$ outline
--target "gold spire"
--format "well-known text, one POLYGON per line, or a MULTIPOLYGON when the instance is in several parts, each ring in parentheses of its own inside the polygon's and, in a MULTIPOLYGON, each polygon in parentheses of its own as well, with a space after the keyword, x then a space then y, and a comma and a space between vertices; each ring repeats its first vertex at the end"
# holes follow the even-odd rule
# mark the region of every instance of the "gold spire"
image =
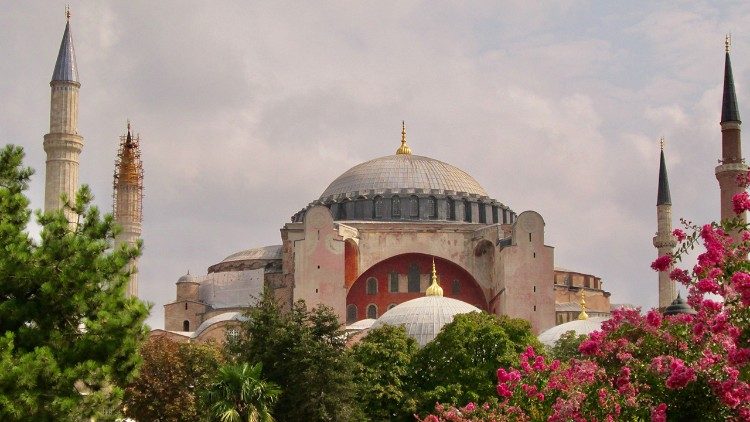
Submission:
POLYGON ((443 296, 443 289, 439 286, 436 270, 434 258, 433 257, 432 267, 431 280, 431 284, 426 290, 426 296, 443 296))
POLYGON ((664 148, 664 143, 665 141, 663 135, 660 139, 660 148, 663 152, 664 148))
POLYGON ((583 288, 582 287, 580 290, 580 300, 579 305, 580 303, 581 312, 579 313, 578 320, 585 320, 589 318, 588 314, 586 312, 585 292, 583 288))
POLYGON ((728 53, 729 53, 731 44, 731 33, 729 34, 727 34, 725 38, 725 52, 728 53))
POLYGON ((397 149, 396 154, 405 155, 411 155, 411 150, 409 146, 407 145, 406 140, 405 122, 403 120, 402 122, 402 133, 401 144, 399 148, 397 149))

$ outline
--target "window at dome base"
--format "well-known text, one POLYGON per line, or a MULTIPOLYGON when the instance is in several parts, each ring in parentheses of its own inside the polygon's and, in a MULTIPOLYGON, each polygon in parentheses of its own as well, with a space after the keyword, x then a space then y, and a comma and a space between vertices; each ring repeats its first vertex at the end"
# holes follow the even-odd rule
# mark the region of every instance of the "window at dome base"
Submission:
POLYGON ((374 199, 374 201, 373 218, 378 219, 382 218, 383 216, 383 201, 382 197, 378 196, 374 199))
POLYGON ((427 200, 427 214, 429 218, 433 219, 437 218, 437 213, 436 198, 432 196, 430 196, 427 200))
POLYGON ((464 205, 464 221, 467 222, 471 222, 472 220, 472 216, 471 205, 469 201, 465 200, 463 201, 464 205))
POLYGON ((400 218, 401 216, 401 207, 400 200, 398 196, 394 196, 392 199, 392 210, 391 214, 393 218, 400 218))
POLYGON ((410 217, 413 219, 418 219, 419 217, 419 200, 417 196, 412 196, 411 195, 409 204, 410 206, 410 217))
POLYGON ((455 202, 452 198, 448 198, 449 212, 449 220, 456 220, 456 206, 455 202))

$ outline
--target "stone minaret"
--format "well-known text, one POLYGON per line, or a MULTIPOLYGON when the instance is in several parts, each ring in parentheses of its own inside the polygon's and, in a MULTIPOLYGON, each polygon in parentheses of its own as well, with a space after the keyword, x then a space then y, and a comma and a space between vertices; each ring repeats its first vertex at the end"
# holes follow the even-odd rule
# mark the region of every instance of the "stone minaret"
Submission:
MULTIPOLYGON (((722 157, 715 170, 715 174, 720 186, 721 196, 721 220, 732 219, 735 215, 733 209, 732 197, 736 194, 741 192, 745 189, 737 185, 737 178, 740 174, 745 174, 748 170, 748 166, 744 162, 741 152, 741 135, 740 130, 741 122, 738 109, 737 99, 734 86, 729 50, 731 40, 727 36, 726 43, 722 111, 720 124, 722 133, 722 157)), ((746 222, 746 214, 741 216, 742 221, 746 222)))
MULTIPOLYGON (((658 249, 658 256, 662 256, 666 254, 672 253, 676 245, 676 240, 672 233, 672 221, 671 198, 669 187, 662 139, 661 146, 661 150, 657 200, 657 223, 658 229, 656 235, 653 239, 653 245, 658 249)), ((675 282, 669 278, 669 271, 662 271, 658 273, 659 281, 659 309, 663 310, 673 302, 676 297, 676 289, 675 282)))
MULTIPOLYGON (((50 131, 44 137, 44 149, 47 154, 45 180, 45 211, 52 211, 62 208, 61 194, 66 194, 69 200, 73 201, 77 192, 78 182, 79 158, 83 145, 83 139, 78 133, 77 127, 78 115, 78 97, 80 85, 69 21, 71 13, 67 12, 67 22, 50 84, 51 90, 50 131)), ((66 212, 69 221, 74 222, 74 217, 71 212, 66 212)))
MULTIPOLYGON (((127 125, 127 135, 120 137, 120 146, 115 166, 113 189, 113 211, 116 222, 121 226, 122 230, 115 239, 115 248, 124 243, 134 245, 140 237, 142 228, 143 172, 140 151, 140 137, 131 135, 130 121, 127 125)), ((138 293, 137 270, 137 259, 129 265, 132 273, 128 287, 126 291, 127 295, 137 297, 138 293)))

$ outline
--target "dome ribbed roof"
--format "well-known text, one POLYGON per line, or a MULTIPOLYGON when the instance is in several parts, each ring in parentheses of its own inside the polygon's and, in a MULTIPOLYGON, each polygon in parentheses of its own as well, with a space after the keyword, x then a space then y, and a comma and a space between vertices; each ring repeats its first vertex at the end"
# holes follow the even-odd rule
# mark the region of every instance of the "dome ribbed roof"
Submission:
POLYGON ((443 191, 463 192, 480 196, 488 196, 486 192, 474 178, 462 170, 449 164, 431 158, 414 155, 398 154, 378 158, 362 163, 348 170, 332 182, 319 199, 335 198, 342 195, 351 196, 370 192, 382 193, 386 190, 397 192, 403 189, 422 189, 426 194, 433 190, 443 191))
POLYGON ((473 312, 483 312, 478 308, 465 302, 456 299, 440 296, 426 296, 404 302, 385 312, 371 327, 375 328, 383 325, 404 326, 408 334, 418 342, 421 347, 432 341, 444 326, 453 321, 455 315, 473 312))
POLYGON ((583 320, 575 320, 555 326, 539 334, 538 338, 540 342, 548 346, 553 346, 563 334, 569 331, 574 331, 576 335, 589 334, 600 329, 603 322, 609 319, 609 317, 591 317, 583 320))

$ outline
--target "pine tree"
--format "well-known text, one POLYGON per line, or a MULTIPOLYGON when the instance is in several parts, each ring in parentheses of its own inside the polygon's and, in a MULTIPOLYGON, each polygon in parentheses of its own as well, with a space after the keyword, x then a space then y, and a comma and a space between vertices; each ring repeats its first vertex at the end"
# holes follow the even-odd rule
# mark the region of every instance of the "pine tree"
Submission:
POLYGON ((101 216, 97 208, 90 206, 92 195, 87 186, 81 187, 71 207, 78 219, 69 223, 61 210, 36 215, 41 228, 40 240, 34 240, 27 231, 30 219, 29 200, 24 194, 33 171, 22 164, 22 148, 9 145, 0 150, 0 420, 80 420, 91 416, 103 421, 118 416, 123 388, 132 377, 139 363, 137 349, 147 333, 143 323, 148 313, 147 306, 135 298, 126 298, 124 292, 128 277, 127 262, 140 254, 140 245, 112 250, 116 224, 111 215, 101 216))

